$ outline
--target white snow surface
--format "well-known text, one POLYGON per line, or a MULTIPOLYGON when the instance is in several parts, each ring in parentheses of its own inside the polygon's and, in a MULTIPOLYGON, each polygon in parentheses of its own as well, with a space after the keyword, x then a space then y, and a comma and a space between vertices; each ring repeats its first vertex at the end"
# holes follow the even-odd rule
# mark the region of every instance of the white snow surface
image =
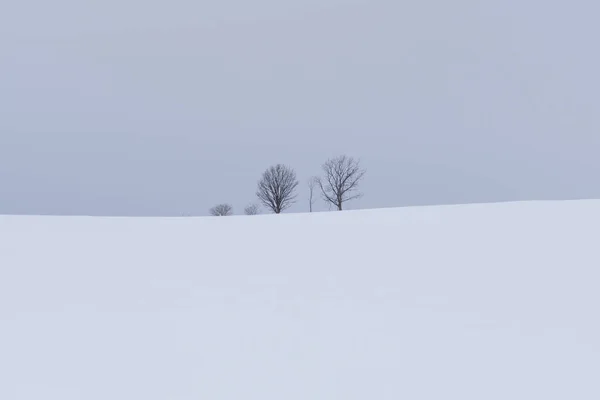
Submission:
POLYGON ((252 217, 181 218, 0 217, 0 400, 209 400, 367 400, 600 399, 600 201, 566 201, 430 207, 252 217))

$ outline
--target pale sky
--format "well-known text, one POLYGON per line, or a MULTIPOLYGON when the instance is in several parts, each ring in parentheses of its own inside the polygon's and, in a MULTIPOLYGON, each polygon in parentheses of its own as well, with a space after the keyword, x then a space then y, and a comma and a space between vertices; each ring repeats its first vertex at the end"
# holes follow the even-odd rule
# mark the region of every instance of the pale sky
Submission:
POLYGON ((0 214, 203 215, 217 202, 230 202, 238 213, 255 198, 256 181, 267 166, 281 161, 295 168, 302 183, 294 213, 308 210, 306 181, 328 157, 344 153, 361 159, 368 172, 363 187, 365 197, 347 208, 362 208, 514 200, 600 198, 600 54, 598 50, 600 4, 596 1, 515 0, 495 1, 456 0, 385 1, 375 0, 233 0, 211 1, 185 0, 23 0, 0 4, 0 214))

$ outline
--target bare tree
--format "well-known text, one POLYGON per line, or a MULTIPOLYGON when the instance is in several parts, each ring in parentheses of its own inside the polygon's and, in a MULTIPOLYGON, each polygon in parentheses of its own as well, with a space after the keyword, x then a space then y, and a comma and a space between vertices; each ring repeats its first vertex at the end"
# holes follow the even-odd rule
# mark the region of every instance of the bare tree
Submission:
POLYGON ((209 210, 211 216, 229 216, 233 214, 233 208, 231 205, 227 204, 219 204, 209 210))
POLYGON ((271 167, 264 172, 259 182, 256 195, 265 207, 275 213, 278 214, 291 206, 295 202, 296 196, 295 192, 298 185, 295 171, 289 167, 281 164, 278 164, 271 167))
POLYGON ((329 160, 322 166, 325 176, 319 179, 318 183, 322 193, 323 199, 341 211, 345 202, 353 200, 363 196, 358 190, 359 185, 367 171, 360 167, 360 161, 344 155, 329 160))
POLYGON ((247 206, 244 211, 246 215, 256 215, 260 214, 260 208, 258 204, 251 204, 247 206))
POLYGON ((308 179, 309 195, 309 212, 313 212, 314 198, 314 190, 315 188, 318 184, 319 178, 317 177, 312 177, 308 179))

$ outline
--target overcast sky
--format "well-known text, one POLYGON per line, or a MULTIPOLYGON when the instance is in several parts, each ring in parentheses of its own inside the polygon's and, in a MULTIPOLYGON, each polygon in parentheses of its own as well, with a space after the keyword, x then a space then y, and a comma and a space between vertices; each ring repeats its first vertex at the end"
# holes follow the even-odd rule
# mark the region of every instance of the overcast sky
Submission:
POLYGON ((294 166, 302 182, 299 201, 291 211, 307 211, 306 178, 318 172, 324 159, 343 153, 361 158, 368 172, 363 188, 366 196, 349 208, 515 200, 600 197, 600 54, 598 50, 600 4, 596 1, 514 0, 495 1, 457 0, 382 1, 378 0, 210 0, 30 0, 4 2, 0 7, 0 213, 116 215, 202 215, 217 202, 231 202, 238 211, 255 199, 256 182, 265 167, 280 162, 294 166))

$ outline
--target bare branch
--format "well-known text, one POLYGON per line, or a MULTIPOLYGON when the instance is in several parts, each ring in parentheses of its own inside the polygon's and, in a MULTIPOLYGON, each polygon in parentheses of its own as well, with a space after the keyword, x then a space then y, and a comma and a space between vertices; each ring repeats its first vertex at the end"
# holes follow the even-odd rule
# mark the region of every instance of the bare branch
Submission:
POLYGON ((295 192, 298 185, 295 171, 289 167, 280 164, 271 167, 264 172, 260 181, 259 181, 256 195, 264 206, 273 212, 278 214, 291 206, 295 202, 296 196, 295 192))
POLYGON ((324 200, 334 206, 341 211, 344 203, 361 197, 362 193, 358 192, 358 188, 366 172, 360 165, 360 161, 344 155, 329 160, 323 164, 324 178, 317 180, 324 200))
POLYGON ((312 176, 314 177, 309 178, 308 182, 309 192, 309 212, 313 212, 314 198, 314 191, 315 187, 319 184, 319 179, 320 178, 312 176))
POLYGON ((211 216, 229 216, 233 214, 233 208, 231 205, 227 204, 219 204, 209 210, 211 216))
POLYGON ((260 214, 260 209, 259 205, 255 204, 251 204, 247 206, 244 211, 245 213, 245 215, 256 215, 260 214))

